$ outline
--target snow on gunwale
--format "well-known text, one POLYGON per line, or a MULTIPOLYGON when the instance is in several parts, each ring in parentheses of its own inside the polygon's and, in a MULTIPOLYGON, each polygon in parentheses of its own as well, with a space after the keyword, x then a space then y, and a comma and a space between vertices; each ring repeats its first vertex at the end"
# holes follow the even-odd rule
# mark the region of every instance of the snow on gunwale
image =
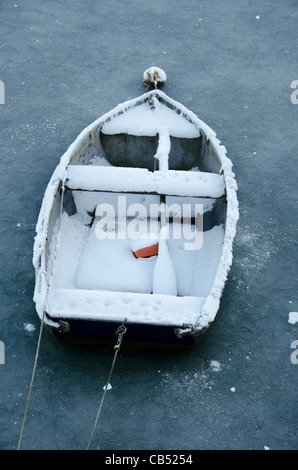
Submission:
POLYGON ((36 227, 36 234, 34 246, 33 263, 36 269, 37 279, 34 298, 39 316, 43 313, 45 293, 42 288, 45 277, 45 241, 47 236, 49 219, 53 200, 60 184, 65 182, 68 176, 67 169, 72 157, 80 146, 83 139, 96 128, 120 114, 124 113, 153 96, 157 95, 161 99, 168 103, 177 111, 187 117, 188 121, 194 124, 206 134, 207 138, 211 140, 213 147, 221 160, 221 171, 226 185, 227 205, 226 227, 221 258, 212 288, 202 307, 197 313, 198 315, 190 329, 195 330, 209 325, 213 320, 218 310, 222 291, 232 262, 232 250, 233 240, 236 233, 236 225, 239 217, 237 195, 237 186, 232 169, 232 162, 226 156, 226 150, 217 138, 214 131, 194 114, 182 105, 169 97, 159 90, 154 90, 132 100, 120 104, 111 111, 99 118, 83 130, 62 156, 58 165, 51 178, 46 190, 43 200, 41 209, 36 227))

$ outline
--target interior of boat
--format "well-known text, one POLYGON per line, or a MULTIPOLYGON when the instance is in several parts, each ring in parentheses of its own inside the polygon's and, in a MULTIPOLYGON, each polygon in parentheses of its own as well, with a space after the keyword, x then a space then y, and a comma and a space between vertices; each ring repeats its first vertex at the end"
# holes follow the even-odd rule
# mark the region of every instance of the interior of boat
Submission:
POLYGON ((152 322, 169 321, 185 324, 192 319, 181 311, 196 312, 210 292, 221 256, 224 237, 226 210, 225 187, 219 159, 206 135, 187 116, 160 100, 157 106, 147 101, 96 126, 85 136, 79 147, 75 148, 68 169, 68 178, 56 194, 49 226, 47 250, 48 270, 51 274, 51 294, 48 306, 48 314, 66 316, 66 312, 93 315, 98 314, 98 308, 105 315, 130 309, 130 313, 143 319, 150 317, 152 322), (151 256, 138 257, 134 254, 138 249, 157 244, 159 251, 151 256), (166 254, 157 274, 157 264, 163 244, 166 254), (165 236, 161 237, 163 227, 167 228, 165 236))

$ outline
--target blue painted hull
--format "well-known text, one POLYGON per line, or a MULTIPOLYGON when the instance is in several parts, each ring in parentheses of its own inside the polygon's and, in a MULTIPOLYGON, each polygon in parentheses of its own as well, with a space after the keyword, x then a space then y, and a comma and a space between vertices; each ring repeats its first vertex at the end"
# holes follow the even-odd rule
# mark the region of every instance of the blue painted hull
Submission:
MULTIPOLYGON (((127 324, 127 330, 123 337, 121 351, 133 352, 136 351, 146 351, 177 350, 190 348, 197 344, 204 332, 200 333, 196 336, 186 335, 178 338, 174 327, 137 324, 127 324)), ((111 349, 117 342, 116 332, 121 323, 67 319, 68 328, 51 329, 54 336, 65 341, 78 344, 86 344, 99 347, 102 349, 111 349)))

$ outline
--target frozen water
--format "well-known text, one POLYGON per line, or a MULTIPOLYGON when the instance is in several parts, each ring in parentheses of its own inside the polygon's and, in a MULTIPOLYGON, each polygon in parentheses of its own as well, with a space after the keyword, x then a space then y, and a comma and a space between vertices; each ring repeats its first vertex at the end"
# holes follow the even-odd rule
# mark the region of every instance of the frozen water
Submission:
MULTIPOLYGON (((0 449, 16 449, 23 418, 38 338, 39 322, 32 299, 34 286, 32 251, 35 226, 45 188, 61 156, 83 128, 120 103, 143 93, 142 74, 151 65, 159 65, 168 74, 164 92, 192 110, 214 130, 227 149, 239 185, 240 217, 234 248, 234 261, 216 320, 198 347, 185 353, 126 357, 120 353, 113 374, 113 388, 107 396, 92 446, 99 449, 297 449, 297 406, 296 389, 298 366, 291 363, 291 343, 297 339, 297 326, 288 322, 288 311, 297 312, 297 172, 298 106, 291 102, 291 83, 297 79, 297 7, 291 0, 272 2, 190 1, 102 2, 72 0, 47 2, 29 1, 17 3, 1 2, 1 49, 0 80, 5 84, 5 104, 0 104, 1 138, 1 274, 0 340, 5 348, 5 364, 0 364, 0 449), (210 363, 217 360, 221 370, 214 370, 210 363), (33 332, 24 327, 29 324, 36 328, 33 332)), ((45 331, 42 340, 36 375, 22 445, 23 449, 85 449, 100 397, 111 366, 113 352, 102 353, 59 343, 45 331)))

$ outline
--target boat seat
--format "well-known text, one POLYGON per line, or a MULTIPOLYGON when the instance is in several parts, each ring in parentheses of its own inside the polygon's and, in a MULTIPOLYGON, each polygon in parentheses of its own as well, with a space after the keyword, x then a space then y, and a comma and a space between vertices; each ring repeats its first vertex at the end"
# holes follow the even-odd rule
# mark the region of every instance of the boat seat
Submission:
POLYGON ((195 297, 191 296, 179 297, 166 295, 119 292, 77 289, 52 289, 49 296, 46 309, 51 318, 78 319, 92 320, 99 319, 105 321, 122 321, 125 317, 128 322, 147 323, 159 325, 165 324, 169 325, 178 326, 191 325, 201 310, 206 297, 195 297))
POLYGON ((68 177, 65 184, 68 188, 74 190, 119 192, 132 193, 149 193, 173 196, 220 198, 225 194, 225 184, 223 175, 214 173, 191 171, 172 170, 151 172, 147 169, 139 168, 106 166, 68 165, 67 172, 68 177))

